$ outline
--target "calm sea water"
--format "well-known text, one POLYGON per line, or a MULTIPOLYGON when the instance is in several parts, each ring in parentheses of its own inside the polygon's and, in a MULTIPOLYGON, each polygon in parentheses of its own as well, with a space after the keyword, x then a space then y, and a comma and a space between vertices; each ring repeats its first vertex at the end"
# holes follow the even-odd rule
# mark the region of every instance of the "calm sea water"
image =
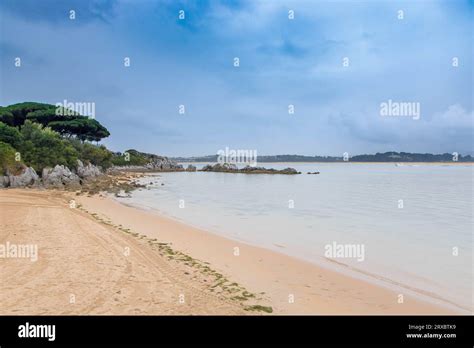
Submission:
POLYGON ((338 163, 270 164, 265 162, 264 167, 282 168, 290 166, 302 171, 302 175, 253 175, 199 172, 165 173, 141 180, 145 183, 155 182, 149 188, 134 192, 131 198, 122 201, 144 208, 157 210, 163 214, 224 236, 298 257, 328 267, 341 267, 325 259, 325 245, 334 243, 364 245, 365 261, 347 258, 336 260, 368 275, 379 282, 427 292, 465 309, 472 309, 473 281, 473 167, 469 165, 410 165, 338 163), (320 175, 306 175, 307 171, 320 171, 320 175), (458 256, 453 256, 453 248, 458 248, 458 256))

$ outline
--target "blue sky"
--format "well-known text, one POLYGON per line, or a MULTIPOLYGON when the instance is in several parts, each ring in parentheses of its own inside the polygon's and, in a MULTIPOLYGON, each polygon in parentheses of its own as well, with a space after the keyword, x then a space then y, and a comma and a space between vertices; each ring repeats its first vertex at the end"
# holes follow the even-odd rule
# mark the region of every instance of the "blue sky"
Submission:
POLYGON ((22 101, 59 102, 63 101, 96 102, 96 118, 113 133, 104 143, 112 149, 120 151, 130 148, 174 156, 215 154, 219 149, 256 149, 259 154, 279 154, 332 155, 370 153, 388 151, 473 153, 473 127, 473 1, 465 1, 234 1, 70 0, 1 0, 0 5, 0 60, 1 66, 0 105, 6 105, 22 101), (380 115, 380 104, 389 100, 420 103, 421 113, 419 121, 409 117, 384 117, 380 115), (240 57, 240 68, 233 67, 233 57, 240 57), (69 20, 69 10, 76 10, 76 20, 69 20), (124 67, 124 57, 131 57, 131 67, 124 67), (287 114, 290 103, 295 106, 295 115, 287 114), (23 60, 20 68, 14 66, 16 56, 23 60), (177 108, 183 104, 187 114, 180 115, 177 108), (178 19, 180 9, 185 11, 185 20, 178 19), (343 57, 349 57, 349 66, 343 67, 343 57), (452 67, 453 56, 458 58, 458 67, 452 67), (288 18, 288 10, 294 10, 294 20, 288 18), (398 18, 401 9, 404 19, 398 18))

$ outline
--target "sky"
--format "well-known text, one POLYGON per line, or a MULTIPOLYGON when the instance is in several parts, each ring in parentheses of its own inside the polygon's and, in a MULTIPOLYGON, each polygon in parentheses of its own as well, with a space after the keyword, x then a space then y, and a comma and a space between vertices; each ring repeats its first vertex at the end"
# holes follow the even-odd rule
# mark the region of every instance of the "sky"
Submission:
POLYGON ((391 151, 473 154, 473 1, 454 0, 366 1, 201 0, 197 1, 157 0, 0 0, 0 106, 31 100, 54 104, 65 101, 95 103, 96 119, 107 127, 112 135, 102 142, 114 151, 123 151, 129 148, 171 156, 194 156, 215 154, 224 148, 256 150, 259 155, 289 154, 341 156, 345 151, 351 155, 391 151), (390 102, 417 105, 420 111, 418 118, 406 110, 400 115, 381 114, 381 104, 390 102), (21 66, 15 66, 16 58, 21 58, 21 66), (184 105, 185 114, 180 114, 180 105, 184 105), (289 113, 289 105, 294 105, 294 113, 289 113), (130 58, 130 66, 124 64, 126 57, 130 58), (234 66, 235 58, 239 58, 239 67, 234 66), (75 19, 70 18, 71 10, 75 11, 75 19), (184 20, 178 17, 184 10, 184 20))

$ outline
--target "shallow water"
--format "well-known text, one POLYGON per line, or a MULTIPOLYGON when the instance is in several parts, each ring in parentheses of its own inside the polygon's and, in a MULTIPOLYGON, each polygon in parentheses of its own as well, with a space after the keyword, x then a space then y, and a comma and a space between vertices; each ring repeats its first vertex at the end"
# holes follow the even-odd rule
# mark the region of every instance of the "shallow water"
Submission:
POLYGON ((145 183, 154 182, 150 189, 135 191, 127 202, 142 207, 156 209, 169 216, 224 236, 272 249, 319 264, 325 263, 325 246, 334 243, 364 245, 364 261, 345 257, 334 260, 364 272, 439 296, 464 308, 472 308, 473 188, 473 167, 469 165, 442 165, 426 164, 414 165, 335 163, 264 163, 265 167, 282 168, 290 166, 302 171, 302 175, 255 175, 201 172, 163 173, 157 177, 141 179, 145 183), (306 175, 308 171, 320 171, 320 175, 306 175), (453 256, 453 248, 458 248, 458 256, 453 256))

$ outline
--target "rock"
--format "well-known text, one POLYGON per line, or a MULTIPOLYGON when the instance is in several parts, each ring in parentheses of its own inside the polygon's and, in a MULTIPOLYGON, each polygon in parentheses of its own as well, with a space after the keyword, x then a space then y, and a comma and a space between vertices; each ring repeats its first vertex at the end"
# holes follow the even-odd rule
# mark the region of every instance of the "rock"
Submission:
POLYGON ((103 175, 102 172, 99 167, 96 166, 90 163, 85 166, 84 165, 82 161, 78 160, 77 161, 77 173, 80 178, 85 179, 95 178, 95 177, 103 175))
POLYGON ((203 171, 212 171, 213 167, 212 165, 206 165, 200 170, 203 171))
POLYGON ((37 185, 39 182, 39 178, 37 174, 33 168, 31 167, 26 167, 23 172, 22 174, 15 176, 12 175, 8 176, 9 186, 12 187, 23 187, 37 185))
POLYGON ((280 170, 280 173, 285 174, 299 174, 301 173, 296 170, 296 169, 288 167, 289 168, 286 168, 282 170, 280 170))
POLYGON ((263 167, 247 166, 239 170, 235 164, 229 164, 227 163, 221 164, 218 163, 213 165, 207 165, 202 168, 201 171, 214 172, 234 173, 255 174, 299 174, 301 173, 292 168, 286 168, 282 170, 277 170, 272 168, 268 169, 263 167))
POLYGON ((202 168, 201 171, 224 172, 238 172, 238 167, 234 164, 225 163, 221 164, 222 163, 216 163, 218 164, 211 165, 207 165, 202 168))
POLYGON ((9 186, 10 182, 9 177, 7 176, 0 176, 0 188, 4 188, 9 186))
POLYGON ((247 166, 241 169, 240 171, 245 173, 258 172, 276 172, 276 170, 274 169, 267 169, 263 167, 259 167, 253 166, 255 167, 249 166, 247 164, 247 166))
POLYGON ((320 174, 320 172, 307 172, 307 174, 320 174))
POLYGON ((123 190, 122 190, 114 195, 119 198, 131 198, 131 197, 130 193, 128 193, 123 190))
POLYGON ((57 165, 53 168, 44 168, 42 173, 42 177, 43 185, 46 187, 62 188, 66 187, 71 188, 80 188, 81 181, 79 176, 74 173, 70 171, 70 169, 62 165, 57 165))
POLYGON ((198 169, 193 165, 188 165, 188 167, 186 169, 187 172, 194 172, 198 169))
POLYGON ((154 155, 150 154, 146 154, 149 158, 150 162, 143 166, 139 165, 119 166, 115 166, 109 169, 108 172, 119 171, 149 171, 160 172, 162 171, 166 172, 183 171, 185 170, 183 166, 172 160, 167 157, 154 155))
POLYGON ((154 170, 165 171, 182 171, 184 170, 183 166, 174 161, 169 159, 168 157, 160 156, 153 156, 152 158, 152 162, 150 162, 154 170))
POLYGON ((225 163, 221 165, 224 170, 234 171, 238 170, 238 169, 237 165, 233 164, 225 163))

